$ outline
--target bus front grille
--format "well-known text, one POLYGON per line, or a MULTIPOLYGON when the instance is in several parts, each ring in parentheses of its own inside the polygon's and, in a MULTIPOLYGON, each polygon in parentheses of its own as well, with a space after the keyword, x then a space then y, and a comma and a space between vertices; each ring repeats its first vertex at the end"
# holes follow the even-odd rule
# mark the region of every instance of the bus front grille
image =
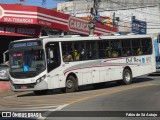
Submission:
POLYGON ((25 89, 34 88, 35 84, 36 83, 32 83, 30 84, 14 84, 15 89, 25 89))

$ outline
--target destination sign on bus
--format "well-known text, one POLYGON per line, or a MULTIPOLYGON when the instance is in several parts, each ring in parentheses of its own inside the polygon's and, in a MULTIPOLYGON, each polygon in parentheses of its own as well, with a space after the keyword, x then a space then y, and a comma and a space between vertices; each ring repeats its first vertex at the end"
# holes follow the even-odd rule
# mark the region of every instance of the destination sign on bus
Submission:
POLYGON ((39 46, 40 44, 40 42, 36 41, 31 41, 29 42, 24 42, 16 43, 12 44, 11 48, 17 48, 26 47, 39 46))

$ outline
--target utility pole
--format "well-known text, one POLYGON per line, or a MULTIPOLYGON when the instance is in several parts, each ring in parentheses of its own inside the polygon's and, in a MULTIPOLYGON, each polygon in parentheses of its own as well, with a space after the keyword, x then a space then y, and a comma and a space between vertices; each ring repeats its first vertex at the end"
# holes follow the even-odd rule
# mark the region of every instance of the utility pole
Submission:
POLYGON ((90 11, 91 15, 91 21, 89 23, 89 29, 90 27, 89 35, 93 35, 94 33, 95 26, 96 22, 96 18, 98 14, 98 3, 101 1, 99 0, 94 0, 93 9, 92 7, 90 11))

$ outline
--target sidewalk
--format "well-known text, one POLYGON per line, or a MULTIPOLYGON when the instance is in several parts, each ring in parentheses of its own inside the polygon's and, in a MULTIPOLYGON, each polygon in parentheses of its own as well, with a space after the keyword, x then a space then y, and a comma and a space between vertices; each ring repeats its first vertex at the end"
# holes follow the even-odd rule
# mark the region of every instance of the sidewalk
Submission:
POLYGON ((10 82, 8 81, 0 81, 0 98, 10 96, 16 96, 26 94, 32 93, 32 91, 19 92, 15 92, 11 91, 10 86, 10 82))
POLYGON ((10 91, 10 83, 11 82, 7 81, 0 80, 0 92, 6 91, 10 91))
POLYGON ((13 95, 18 94, 16 92, 10 91, 4 91, 0 92, 0 97, 12 96, 13 95))

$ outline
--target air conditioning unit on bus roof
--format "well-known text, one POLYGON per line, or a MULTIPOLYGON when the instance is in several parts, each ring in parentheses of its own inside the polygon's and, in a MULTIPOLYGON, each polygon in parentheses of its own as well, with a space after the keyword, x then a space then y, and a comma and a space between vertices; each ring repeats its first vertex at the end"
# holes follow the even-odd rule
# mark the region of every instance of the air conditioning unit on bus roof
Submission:
POLYGON ((78 37, 82 37, 79 35, 63 35, 65 36, 61 36, 59 37, 69 38, 78 37))
POLYGON ((129 33, 126 35, 137 35, 134 33, 129 33))
POLYGON ((98 35, 89 35, 89 37, 96 37, 98 35))
POLYGON ((113 33, 109 34, 104 34, 101 36, 120 36, 122 34, 118 33, 113 33))

